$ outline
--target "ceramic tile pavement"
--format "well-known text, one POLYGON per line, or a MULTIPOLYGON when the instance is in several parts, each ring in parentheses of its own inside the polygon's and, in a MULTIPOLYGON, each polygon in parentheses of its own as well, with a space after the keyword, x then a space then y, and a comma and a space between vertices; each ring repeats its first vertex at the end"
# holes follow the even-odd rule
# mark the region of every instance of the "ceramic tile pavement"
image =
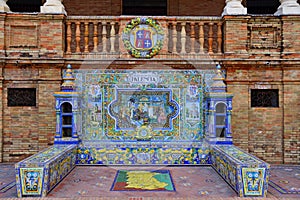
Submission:
MULTIPOLYGON (((164 200, 201 199, 240 199, 233 190, 211 167, 207 166, 196 167, 192 166, 181 166, 177 167, 163 166, 153 166, 149 167, 141 166, 137 167, 127 166, 77 166, 58 186, 51 191, 45 199, 95 199, 138 200, 164 200), (175 192, 169 192, 165 191, 157 192, 150 192, 114 191, 110 191, 112 185, 117 171, 122 170, 151 170, 166 169, 170 171, 176 190, 175 192)), ((280 181, 281 179, 285 180, 286 185, 280 186, 286 189, 289 188, 289 180, 293 181, 292 189, 296 185, 300 186, 300 180, 297 174, 300 166, 293 166, 294 173, 289 173, 291 167, 287 168, 283 166, 279 166, 271 172, 271 182, 273 177, 275 183, 276 183, 275 179, 280 181)), ((14 180, 14 166, 11 164, 0 164, 0 178, 2 185, 7 184, 14 180)), ((270 187, 268 194, 266 199, 300 199, 300 194, 282 194, 274 188, 270 187)), ((16 199, 16 187, 14 186, 4 192, 0 192, 0 198, 16 199)), ((262 198, 242 198, 243 200, 250 199, 264 199, 262 198)), ((36 199, 43 199, 41 198, 33 198, 36 199)))

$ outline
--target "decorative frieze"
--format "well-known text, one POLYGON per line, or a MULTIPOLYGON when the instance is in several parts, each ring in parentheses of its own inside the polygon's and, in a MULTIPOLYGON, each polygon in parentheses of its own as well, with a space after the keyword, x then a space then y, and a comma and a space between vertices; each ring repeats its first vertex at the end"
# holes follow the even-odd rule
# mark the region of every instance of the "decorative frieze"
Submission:
POLYGON ((270 24, 259 24, 255 25, 252 25, 248 27, 249 32, 250 48, 253 49, 258 49, 273 48, 277 48, 279 45, 280 27, 270 24))

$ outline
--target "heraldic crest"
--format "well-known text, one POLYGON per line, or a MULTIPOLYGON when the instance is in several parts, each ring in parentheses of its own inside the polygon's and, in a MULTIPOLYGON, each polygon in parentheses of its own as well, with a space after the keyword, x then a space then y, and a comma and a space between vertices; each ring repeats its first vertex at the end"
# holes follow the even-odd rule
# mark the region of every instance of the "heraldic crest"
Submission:
POLYGON ((128 23, 123 31, 122 39, 125 47, 128 51, 131 56, 138 58, 150 58, 157 54, 161 49, 163 45, 164 32, 160 25, 152 18, 143 17, 139 18, 140 17, 133 19, 128 23))

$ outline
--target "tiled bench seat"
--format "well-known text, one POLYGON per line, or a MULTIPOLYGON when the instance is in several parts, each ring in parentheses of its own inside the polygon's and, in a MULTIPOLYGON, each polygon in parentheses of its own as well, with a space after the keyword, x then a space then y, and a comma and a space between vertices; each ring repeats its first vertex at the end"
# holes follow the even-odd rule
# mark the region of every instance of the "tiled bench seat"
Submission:
POLYGON ((238 194, 238 196, 243 197, 266 197, 269 177, 269 164, 242 150, 232 145, 216 145, 212 147, 211 158, 212 166, 228 183, 238 194))
POLYGON ((20 162, 15 164, 16 174, 16 182, 18 197, 45 197, 49 191, 55 187, 75 166, 76 158, 77 145, 54 145, 20 162))

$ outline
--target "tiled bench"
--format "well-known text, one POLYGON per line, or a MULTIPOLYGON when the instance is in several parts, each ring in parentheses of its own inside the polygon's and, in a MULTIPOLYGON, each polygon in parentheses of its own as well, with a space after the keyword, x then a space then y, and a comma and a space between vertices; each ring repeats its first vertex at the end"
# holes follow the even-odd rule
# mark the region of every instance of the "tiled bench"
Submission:
POLYGON ((270 165, 250 154, 232 145, 216 145, 212 147, 211 158, 212 166, 228 183, 238 194, 238 196, 243 197, 266 197, 268 185, 269 175, 269 171, 270 165))
POLYGON ((76 158, 77 145, 54 145, 20 162, 15 164, 16 174, 16 182, 18 197, 45 197, 49 191, 55 187, 75 166, 76 158))

